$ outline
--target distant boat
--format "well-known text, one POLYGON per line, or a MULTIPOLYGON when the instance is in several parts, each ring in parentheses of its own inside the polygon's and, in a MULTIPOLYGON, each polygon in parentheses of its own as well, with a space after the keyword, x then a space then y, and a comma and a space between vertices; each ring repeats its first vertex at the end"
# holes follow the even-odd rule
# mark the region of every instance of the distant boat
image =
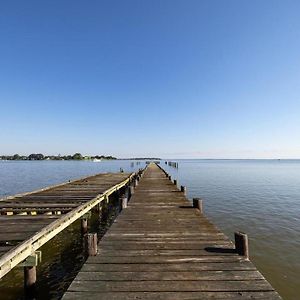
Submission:
POLYGON ((101 162, 103 160, 99 159, 95 159, 97 158, 93 159, 93 162, 101 162))

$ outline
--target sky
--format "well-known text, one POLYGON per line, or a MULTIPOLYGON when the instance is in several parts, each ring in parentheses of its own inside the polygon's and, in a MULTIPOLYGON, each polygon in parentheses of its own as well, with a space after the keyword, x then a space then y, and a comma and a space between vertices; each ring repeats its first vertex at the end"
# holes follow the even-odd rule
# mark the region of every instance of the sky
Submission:
POLYGON ((166 158, 300 158, 300 1, 256 0, 246 1, 234 0, 125 0, 100 0, 78 1, 74 0, 16 1, 1 1, 0 15, 0 154, 7 155, 17 153, 24 155, 32 153, 57 154, 81 153, 87 155, 105 154, 119 157, 150 156, 166 158))

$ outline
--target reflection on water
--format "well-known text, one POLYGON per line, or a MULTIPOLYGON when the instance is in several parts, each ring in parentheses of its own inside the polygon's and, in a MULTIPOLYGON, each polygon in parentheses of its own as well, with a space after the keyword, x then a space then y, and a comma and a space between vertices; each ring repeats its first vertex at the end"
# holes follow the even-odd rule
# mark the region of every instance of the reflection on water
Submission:
MULTIPOLYGON (((174 178, 178 178, 179 184, 187 186, 189 198, 201 196, 204 200, 204 206, 205 214, 223 231, 233 239, 233 231, 240 230, 247 232, 250 238, 250 255, 252 260, 260 270, 285 299, 292 300, 299 299, 300 291, 299 277, 300 269, 300 161, 254 160, 179 160, 179 170, 163 165, 174 178)), ((96 163, 86 162, 0 162, 0 195, 8 195, 31 190, 72 179, 97 173, 112 171, 116 172, 122 167, 125 172, 136 170, 144 165, 131 165, 131 161, 117 161, 96 163)), ((43 255, 43 262, 38 268, 38 299, 58 299, 74 277, 85 259, 84 255, 79 222, 76 222, 62 233, 42 247, 43 255)), ((21 299, 23 292, 23 271, 16 268, 5 277, 0 284, 0 299, 21 299)), ((97 230, 102 235, 116 213, 108 217, 108 223, 104 219, 100 226, 94 218, 92 230, 97 230)))

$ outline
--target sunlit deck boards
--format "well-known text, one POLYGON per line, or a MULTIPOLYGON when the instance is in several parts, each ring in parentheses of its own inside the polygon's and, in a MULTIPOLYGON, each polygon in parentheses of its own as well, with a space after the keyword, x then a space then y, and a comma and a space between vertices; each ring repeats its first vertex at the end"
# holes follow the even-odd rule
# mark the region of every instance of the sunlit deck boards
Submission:
POLYGON ((15 196, 0 201, 0 278, 8 272, 20 262, 30 255, 42 245, 69 225, 87 212, 110 194, 126 184, 133 174, 119 173, 107 173, 88 177, 68 183, 55 186, 30 193, 15 196))
POLYGON ((252 263, 235 253, 234 247, 230 240, 221 232, 206 218, 193 208, 181 192, 168 180, 163 172, 156 165, 150 164, 129 203, 128 207, 119 215, 114 223, 99 243, 98 254, 89 258, 69 288, 63 299, 100 299, 104 300, 129 299, 281 299, 272 287, 257 270, 252 263))

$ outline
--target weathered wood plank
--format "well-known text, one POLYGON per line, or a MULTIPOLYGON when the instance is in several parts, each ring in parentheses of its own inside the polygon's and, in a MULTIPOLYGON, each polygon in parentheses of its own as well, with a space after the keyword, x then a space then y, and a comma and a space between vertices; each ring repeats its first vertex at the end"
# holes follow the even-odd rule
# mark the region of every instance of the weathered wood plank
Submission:
POLYGON ((162 280, 191 281, 209 280, 213 281, 224 280, 260 280, 264 279, 262 275, 257 271, 232 271, 227 270, 225 271, 207 271, 197 272, 193 271, 171 272, 163 272, 159 271, 153 272, 148 271, 146 272, 110 272, 98 271, 80 272, 76 278, 77 281, 158 281, 162 280))
POLYGON ((128 264, 113 264, 97 263, 93 262, 88 259, 81 269, 82 272, 98 271, 109 272, 150 272, 171 272, 204 271, 232 271, 236 270, 240 271, 247 270, 256 270, 255 266, 249 261, 244 261, 239 263, 233 262, 226 263, 222 262, 205 264, 196 262, 192 263, 186 263, 182 262, 176 263, 166 263, 162 264, 156 263, 146 264, 142 263, 128 264))
POLYGON ((68 291, 63 298, 65 300, 82 300, 80 299, 89 300, 130 300, 134 299, 153 300, 194 300, 213 299, 217 299, 244 300, 253 300, 257 299, 272 300, 276 300, 280 299, 277 293, 273 291, 243 292, 223 292, 225 291, 217 292, 151 292, 98 292, 100 291, 92 292, 91 291, 85 292, 76 292, 68 291))
POLYGON ((175 291, 179 292, 186 291, 216 291, 220 292, 227 291, 272 291, 274 290, 268 282, 264 280, 237 280, 231 281, 227 280, 223 281, 219 280, 219 281, 204 280, 198 281, 182 281, 178 280, 174 281, 165 280, 153 281, 132 281, 134 280, 126 281, 109 281, 93 280, 95 281, 84 280, 80 281, 75 279, 72 283, 69 289, 71 291, 81 291, 118 292, 156 292, 160 291, 162 292, 175 291))

